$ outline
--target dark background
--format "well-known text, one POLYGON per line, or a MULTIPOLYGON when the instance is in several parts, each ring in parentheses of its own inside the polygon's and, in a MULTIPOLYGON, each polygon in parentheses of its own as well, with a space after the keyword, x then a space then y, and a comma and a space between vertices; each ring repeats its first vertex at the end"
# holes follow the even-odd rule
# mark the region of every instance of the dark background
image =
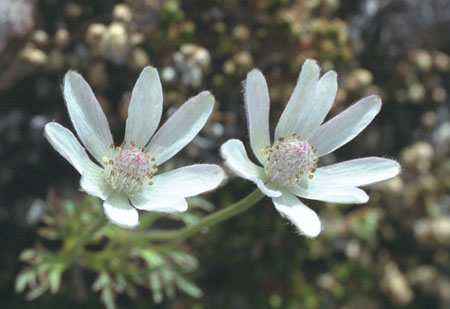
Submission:
MULTIPOLYGON (((339 92, 331 114, 336 114, 361 97, 375 93, 381 96, 384 104, 381 113, 359 137, 323 160, 325 164, 364 156, 383 156, 399 160, 403 169, 402 176, 369 188, 371 199, 367 205, 328 205, 312 201, 307 202, 323 219, 325 230, 317 239, 306 239, 296 234, 294 228, 279 217, 268 198, 247 212, 185 242, 202 266, 191 277, 204 291, 204 298, 196 300, 179 293, 174 300, 167 300, 158 306, 172 308, 450 308, 449 248, 450 244, 450 117, 449 113, 450 39, 450 3, 445 0, 362 0, 358 1, 342 0, 183 1, 133 0, 118 2, 111 1, 3 0, 0 4, 0 249, 0 302, 11 308, 69 307, 76 308, 101 306, 98 294, 90 291, 87 299, 79 299, 73 291, 70 273, 65 275, 61 291, 56 295, 47 294, 32 302, 25 302, 23 294, 14 294, 14 280, 23 265, 18 259, 20 251, 37 243, 36 230, 49 188, 53 188, 58 196, 69 198, 79 197, 77 172, 51 148, 42 135, 45 123, 54 120, 72 129, 59 87, 67 69, 78 70, 91 85, 107 115, 117 144, 122 139, 129 93, 141 69, 148 63, 158 68, 163 83, 165 116, 191 96, 206 88, 216 96, 216 109, 200 136, 174 158, 194 162, 221 162, 217 148, 231 137, 248 142, 241 84, 250 68, 259 67, 267 79, 271 97, 271 124, 273 128, 294 87, 300 67, 306 58, 317 58, 324 72, 333 68, 338 72, 339 92), (114 25, 124 31, 107 34, 114 25), (126 7, 115 8, 116 3, 124 3, 126 7)), ((209 198, 223 206, 244 196, 254 188, 250 183, 235 179, 209 198)), ((136 301, 120 295, 118 305, 146 308, 153 306, 150 296, 142 292, 136 301)), ((89 291, 92 281, 88 274, 85 284, 89 291)))

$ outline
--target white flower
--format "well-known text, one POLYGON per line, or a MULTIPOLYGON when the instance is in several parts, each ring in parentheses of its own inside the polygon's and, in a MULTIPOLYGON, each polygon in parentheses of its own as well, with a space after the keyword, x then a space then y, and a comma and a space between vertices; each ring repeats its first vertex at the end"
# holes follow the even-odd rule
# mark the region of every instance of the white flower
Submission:
POLYGON ((176 169, 161 175, 155 175, 159 166, 168 160, 192 140, 203 127, 212 111, 215 98, 208 92, 203 92, 192 98, 182 105, 170 119, 155 133, 160 121, 162 112, 163 96, 160 80, 156 69, 147 66, 141 73, 132 92, 125 132, 125 140, 119 147, 115 148, 106 117, 87 82, 78 73, 70 71, 65 75, 63 91, 69 114, 79 138, 97 163, 92 161, 71 131, 54 122, 47 124, 45 128, 45 136, 56 150, 75 167, 81 175, 81 188, 89 194, 102 199, 105 213, 110 221, 122 227, 133 228, 139 224, 137 209, 158 212, 181 212, 187 209, 185 198, 213 189, 221 183, 224 177, 222 169, 216 165, 206 164, 193 165, 176 169))
POLYGON ((248 74, 245 84, 245 105, 247 113, 251 148, 263 168, 249 160, 243 144, 240 140, 232 139, 221 146, 221 153, 227 166, 240 177, 253 181, 264 194, 271 197, 277 210, 294 224, 302 234, 311 237, 317 236, 321 230, 320 220, 316 213, 300 201, 296 196, 309 199, 339 203, 364 203, 368 201, 368 195, 358 187, 384 180, 396 176, 400 171, 400 165, 392 160, 374 157, 362 158, 317 168, 319 158, 337 149, 358 135, 373 119, 381 108, 381 99, 377 96, 369 96, 359 101, 335 117, 322 124, 333 103, 337 90, 337 72, 329 71, 319 79, 320 69, 314 60, 306 60, 303 66, 295 89, 275 129, 275 142, 271 144, 269 130, 269 95, 266 82, 261 72, 255 69, 248 74))

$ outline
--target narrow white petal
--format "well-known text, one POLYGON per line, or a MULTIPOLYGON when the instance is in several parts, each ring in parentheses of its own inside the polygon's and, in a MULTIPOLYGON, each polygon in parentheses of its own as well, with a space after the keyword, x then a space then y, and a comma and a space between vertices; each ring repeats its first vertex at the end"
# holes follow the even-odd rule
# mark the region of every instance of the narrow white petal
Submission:
POLYGON ((90 87, 80 74, 70 70, 65 76, 63 92, 69 114, 75 129, 81 141, 98 162, 102 163, 102 157, 109 153, 109 148, 113 141, 107 120, 103 112, 90 87))
POLYGON ((297 185, 288 188, 292 193, 303 198, 335 203, 348 203, 361 204, 367 202, 369 198, 367 194, 362 190, 358 188, 354 187, 341 185, 342 186, 325 186, 318 184, 313 183, 306 180, 301 182, 297 185))
POLYGON ((188 206, 186 200, 175 191, 170 194, 166 192, 160 191, 156 188, 152 188, 152 186, 145 186, 140 192, 135 195, 137 196, 130 197, 131 202, 137 209, 156 212, 172 213, 175 212, 183 212, 187 210, 188 206))
POLYGON ((105 201, 113 191, 111 185, 107 183, 102 173, 103 169, 95 165, 84 171, 81 178, 80 183, 82 190, 90 195, 95 196, 105 201))
POLYGON ((252 162, 249 159, 243 144, 240 140, 234 139, 230 139, 222 145, 220 150, 222 158, 225 160, 225 165, 231 169, 235 174, 245 179, 258 178, 262 178, 264 174, 264 171, 262 167, 258 166, 252 162))
POLYGON ((377 96, 373 95, 365 98, 353 105, 318 128, 308 140, 313 147, 317 149, 316 154, 317 158, 323 156, 335 150, 351 140, 356 136, 371 122, 381 109, 381 99, 377 96))
POLYGON ((124 228, 134 228, 138 226, 139 222, 138 213, 136 209, 131 206, 126 195, 114 192, 104 202, 104 211, 107 217, 112 223, 124 228))
POLYGON ((337 92, 338 87, 337 82, 337 73, 334 71, 329 71, 321 77, 317 85, 314 102, 311 106, 311 109, 309 115, 304 115, 305 119, 297 121, 297 126, 294 131, 300 136, 306 140, 310 137, 313 132, 321 125, 332 106, 337 92))
POLYGON ((266 195, 270 197, 276 197, 281 195, 281 192, 275 189, 270 188, 264 183, 268 181, 267 180, 264 170, 260 167, 251 162, 247 155, 245 148, 243 144, 240 140, 234 139, 229 140, 221 146, 221 154, 225 161, 225 165, 231 169, 235 174, 243 178, 251 181, 255 183, 262 192, 266 195))
POLYGON ((125 141, 129 142, 133 141, 137 147, 144 147, 148 142, 154 133, 159 124, 161 118, 163 102, 163 95, 162 88, 158 73, 156 69, 152 67, 145 67, 141 73, 133 89, 130 103, 128 111, 128 117, 126 122, 125 141))
POLYGON ((286 218, 292 222, 296 226, 300 233, 308 237, 316 237, 320 233, 321 229, 321 223, 319 218, 315 212, 311 209, 302 203, 298 198, 291 194, 287 192, 283 192, 283 195, 272 199, 275 206, 282 216, 286 218))
POLYGON ((169 195, 175 193, 180 196, 185 197, 193 196, 212 190, 221 184, 226 175, 219 166, 211 164, 199 164, 179 168, 160 175, 155 176, 153 179, 154 185, 151 187, 155 187, 159 191, 167 193, 169 195))
POLYGON ((264 158, 261 152, 267 145, 270 145, 269 120, 269 115, 270 99, 266 81, 263 75, 260 71, 253 69, 247 76, 245 83, 245 105, 247 113, 250 142, 252 149, 255 155, 261 163, 264 163, 264 158))
POLYGON ((263 179, 255 178, 248 179, 255 183, 260 191, 269 197, 278 197, 282 195, 281 191, 278 190, 274 188, 273 189, 270 183, 263 182, 265 181, 261 180, 263 179))
POLYGON ((147 147, 150 156, 156 158, 155 164, 160 165, 169 159, 179 151, 195 137, 205 124, 213 109, 214 103, 214 97, 208 92, 203 92, 198 95, 190 99, 179 108, 172 117, 167 120, 154 136, 147 147))
POLYGON ((320 69, 315 60, 307 59, 303 65, 297 81, 296 86, 280 118, 275 131, 275 139, 281 136, 289 135, 295 133, 299 134, 302 130, 296 133, 296 130, 302 127, 302 124, 310 118, 312 113, 315 108, 315 95, 320 73, 320 69))
POLYGON ((102 168, 91 161, 85 151, 71 131, 56 123, 52 122, 47 124, 45 128, 44 135, 55 149, 74 166, 77 170, 82 175, 80 183, 82 190, 91 195, 105 200, 112 190, 105 180, 102 174, 101 175, 102 168))
POLYGON ((316 185, 333 186, 363 186, 385 180, 393 177, 399 174, 401 169, 400 165, 396 161, 388 159, 375 157, 369 157, 346 161, 331 165, 319 168, 316 171, 313 179, 307 181, 316 185))
POLYGON ((77 171, 81 174, 87 169, 94 165, 95 165, 90 159, 87 154, 84 148, 80 144, 76 138, 71 131, 67 129, 55 122, 51 122, 45 126, 44 135, 56 151, 61 155, 74 166, 77 171))

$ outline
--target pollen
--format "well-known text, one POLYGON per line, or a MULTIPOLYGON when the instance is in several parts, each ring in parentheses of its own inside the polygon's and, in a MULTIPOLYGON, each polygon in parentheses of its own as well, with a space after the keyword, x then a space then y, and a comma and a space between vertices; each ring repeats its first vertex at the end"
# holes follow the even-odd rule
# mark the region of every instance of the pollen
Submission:
POLYGON ((313 148, 307 141, 302 140, 302 138, 294 134, 293 135, 281 137, 276 140, 271 147, 267 147, 263 149, 263 154, 266 156, 265 171, 270 179, 277 184, 289 186, 297 184, 303 179, 312 179, 317 166, 318 161, 313 148))
POLYGON ((111 186, 116 191, 130 195, 134 195, 142 186, 146 185, 153 184, 153 181, 150 181, 158 170, 157 165, 154 164, 155 158, 150 157, 147 149, 135 147, 135 143, 131 140, 130 147, 125 147, 125 142, 118 147, 111 147, 113 153, 111 158, 103 157, 102 160, 104 164, 104 174, 106 180, 111 186))

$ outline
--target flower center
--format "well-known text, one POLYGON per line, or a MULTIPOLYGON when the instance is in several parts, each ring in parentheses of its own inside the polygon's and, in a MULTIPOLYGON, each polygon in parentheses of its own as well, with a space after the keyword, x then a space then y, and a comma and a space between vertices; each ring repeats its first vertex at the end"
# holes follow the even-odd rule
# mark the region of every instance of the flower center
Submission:
POLYGON ((265 172, 272 181, 280 185, 293 185, 298 184, 301 179, 305 177, 312 178, 317 166, 318 159, 315 156, 313 147, 306 141, 303 141, 300 137, 295 134, 292 135, 278 138, 271 147, 269 145, 261 151, 266 155, 265 172))
POLYGON ((157 165, 154 164, 155 158, 151 158, 148 154, 148 150, 142 147, 137 149, 132 141, 130 144, 131 148, 124 148, 125 142, 120 146, 114 149, 114 145, 111 145, 111 148, 114 152, 111 158, 103 157, 104 169, 103 173, 107 182, 111 185, 114 190, 132 195, 142 187, 146 183, 150 185, 154 184, 151 180, 154 175, 157 171, 157 165))

